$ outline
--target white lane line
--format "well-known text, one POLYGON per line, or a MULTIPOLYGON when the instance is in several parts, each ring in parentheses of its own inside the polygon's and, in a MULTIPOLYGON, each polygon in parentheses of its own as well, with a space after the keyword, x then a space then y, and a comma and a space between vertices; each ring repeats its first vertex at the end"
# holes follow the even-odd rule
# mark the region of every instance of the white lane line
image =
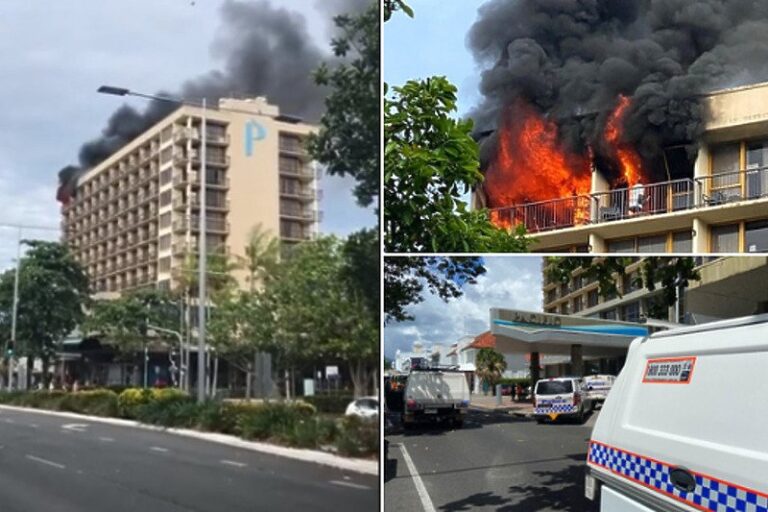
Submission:
POLYGON ((235 461, 227 460, 220 460, 219 462, 222 464, 234 466, 239 467, 243 467, 247 466, 247 464, 235 461))
POLYGON ((63 465, 58 463, 41 458, 31 455, 27 454, 26 457, 27 459, 31 460, 51 466, 60 469, 66 469, 66 466, 63 465))
POLYGON ((89 426, 88 424, 76 423, 72 423, 70 424, 66 424, 61 426, 61 429, 73 431, 78 432, 83 432, 86 430, 83 430, 89 426))
POLYGON ((4 421, 6 423, 12 424, 16 422, 14 420, 9 418, 5 418, 4 421))
POLYGON ((114 439, 110 437, 100 437, 98 438, 100 441, 107 442, 114 442, 114 439))
POLYGON ((363 490, 369 490, 372 488, 371 487, 363 485, 353 483, 349 482, 335 480, 328 482, 334 485, 343 486, 356 489, 363 490))
POLYGON ((404 445, 400 444, 401 452, 408 468, 425 512, 435 512, 435 509, 421 478, 413 462, 404 445))
POLYGON ((38 426, 40 425, 36 424, 33 423, 29 425, 31 428, 35 428, 36 429, 40 427, 38 426))
POLYGON ((150 449, 150 450, 164 453, 170 451, 166 448, 154 446, 151 446, 150 449))

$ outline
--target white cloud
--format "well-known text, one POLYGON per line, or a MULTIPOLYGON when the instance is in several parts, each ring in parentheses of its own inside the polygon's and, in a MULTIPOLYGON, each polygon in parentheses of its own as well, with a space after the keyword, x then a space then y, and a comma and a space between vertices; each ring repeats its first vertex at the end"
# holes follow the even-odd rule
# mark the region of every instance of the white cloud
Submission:
POLYGON ((384 347, 385 355, 391 358, 397 349, 409 350, 414 341, 421 341, 427 344, 438 343, 449 345, 465 335, 476 335, 489 329, 490 307, 501 307, 534 311, 541 311, 542 300, 541 257, 531 256, 495 256, 485 258, 487 272, 479 278, 477 284, 465 286, 463 296, 445 303, 437 297, 426 293, 424 302, 410 307, 409 312, 415 317, 414 321, 390 324, 385 327, 384 336, 384 347))

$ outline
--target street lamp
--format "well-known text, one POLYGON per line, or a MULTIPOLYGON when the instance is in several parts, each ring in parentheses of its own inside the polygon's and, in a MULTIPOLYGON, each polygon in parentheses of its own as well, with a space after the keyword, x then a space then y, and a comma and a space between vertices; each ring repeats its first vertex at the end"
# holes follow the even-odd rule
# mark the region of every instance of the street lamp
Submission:
POLYGON ((199 198, 200 205, 199 210, 199 234, 198 281, 199 285, 198 292, 198 379, 197 402, 202 403, 205 399, 205 364, 206 282, 207 251, 206 232, 206 200, 207 178, 206 152, 207 140, 206 112, 207 106, 206 100, 204 96, 200 103, 192 102, 184 99, 152 95, 135 92, 125 88, 103 85, 98 88, 97 92, 107 94, 121 96, 133 96, 148 99, 195 106, 202 108, 201 121, 201 132, 200 168, 201 180, 199 198))
POLYGON ((177 331, 156 326, 149 324, 148 323, 147 328, 153 331, 173 335, 178 339, 180 350, 179 355, 180 359, 179 368, 179 388, 183 390, 183 381, 181 377, 182 370, 183 371, 189 370, 184 368, 183 363, 181 356, 183 353, 184 348, 183 337, 181 333, 177 331))

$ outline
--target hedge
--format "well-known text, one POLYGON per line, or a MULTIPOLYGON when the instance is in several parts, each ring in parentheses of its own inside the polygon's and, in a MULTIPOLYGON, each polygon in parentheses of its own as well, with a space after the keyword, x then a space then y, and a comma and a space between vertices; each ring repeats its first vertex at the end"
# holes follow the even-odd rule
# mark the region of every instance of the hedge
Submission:
MULTIPOLYGON (((121 417, 166 427, 187 428, 236 435, 245 439, 267 441, 294 447, 323 449, 349 456, 370 457, 378 454, 378 422, 349 417, 336 420, 318 414, 319 407, 304 401, 285 401, 254 404, 243 404, 209 401, 199 404, 190 396, 176 389, 145 389, 129 388, 117 394, 107 389, 67 392, 62 391, 0 392, 0 403, 102 416, 121 417)), ((342 402, 340 397, 337 401, 320 401, 323 407, 332 408, 342 402)))
POLYGON ((350 394, 334 395, 329 394, 327 395, 322 395, 306 396, 301 399, 315 406, 318 412, 333 414, 344 414, 349 403, 354 400, 354 396, 350 394))

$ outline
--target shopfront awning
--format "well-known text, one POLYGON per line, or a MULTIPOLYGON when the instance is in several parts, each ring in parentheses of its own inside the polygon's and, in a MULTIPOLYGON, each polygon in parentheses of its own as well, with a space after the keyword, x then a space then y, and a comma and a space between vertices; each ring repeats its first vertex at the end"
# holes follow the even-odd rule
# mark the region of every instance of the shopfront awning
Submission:
POLYGON ((524 353, 537 352, 545 354, 569 355, 573 345, 581 345, 583 356, 607 357, 625 354, 632 341, 636 338, 649 335, 649 328, 641 324, 580 317, 496 308, 492 308, 490 314, 491 332, 496 338, 496 349, 503 353, 524 353))

